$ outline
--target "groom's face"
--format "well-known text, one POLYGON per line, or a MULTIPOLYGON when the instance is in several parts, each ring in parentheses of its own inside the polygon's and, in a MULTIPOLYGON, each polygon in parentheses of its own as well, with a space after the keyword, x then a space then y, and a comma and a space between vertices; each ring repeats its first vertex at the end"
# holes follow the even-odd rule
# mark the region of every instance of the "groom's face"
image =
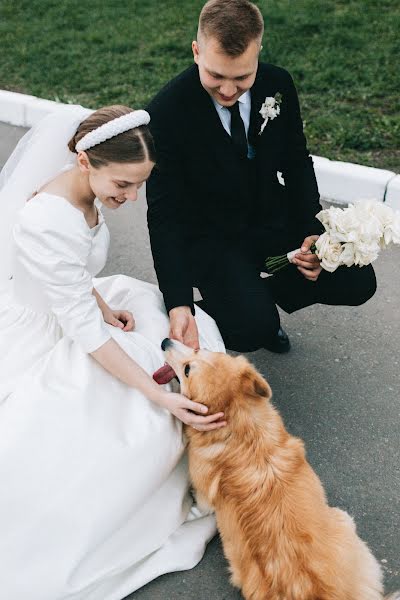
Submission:
POLYGON ((201 37, 198 42, 194 41, 192 47, 195 61, 199 68, 200 81, 205 90, 222 106, 232 106, 242 94, 252 87, 256 77, 260 47, 260 41, 252 40, 243 54, 233 57, 225 53, 216 39, 201 37))

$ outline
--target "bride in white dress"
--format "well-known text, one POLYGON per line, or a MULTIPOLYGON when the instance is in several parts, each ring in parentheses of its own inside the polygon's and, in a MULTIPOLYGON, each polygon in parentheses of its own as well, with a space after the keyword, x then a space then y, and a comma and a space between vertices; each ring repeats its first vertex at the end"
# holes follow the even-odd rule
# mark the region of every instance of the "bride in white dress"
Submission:
MULTIPOLYGON (((110 235, 95 198, 108 207, 119 208, 124 202, 136 199, 137 190, 150 174, 155 160, 151 137, 146 125, 148 113, 117 106, 93 112, 74 105, 46 117, 21 143, 2 172, 3 184, 0 194, 0 284, 0 506, 0 595, 7 600, 120 600, 162 573, 191 568, 201 559, 207 542, 216 533, 213 515, 201 515, 190 497, 181 421, 205 430, 223 426, 222 415, 200 416, 204 407, 170 391, 169 386, 157 386, 151 375, 164 364, 160 343, 170 330, 161 294, 155 286, 123 275, 92 279, 105 265, 110 235)), ((196 307, 196 318, 201 345, 217 352, 225 349, 214 320, 196 307)))

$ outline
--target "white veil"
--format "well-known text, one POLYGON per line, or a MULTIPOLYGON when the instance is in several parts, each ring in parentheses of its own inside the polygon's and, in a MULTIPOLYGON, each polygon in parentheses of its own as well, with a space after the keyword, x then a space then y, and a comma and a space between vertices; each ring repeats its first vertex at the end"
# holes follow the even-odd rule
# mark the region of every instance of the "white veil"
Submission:
POLYGON ((0 173, 0 287, 6 283, 12 276, 13 262, 13 247, 12 234, 18 211, 22 208, 24 204, 36 191, 65 167, 74 164, 76 160, 76 154, 70 152, 67 145, 82 121, 90 115, 93 111, 78 105, 61 105, 55 111, 46 116, 21 139, 0 173))

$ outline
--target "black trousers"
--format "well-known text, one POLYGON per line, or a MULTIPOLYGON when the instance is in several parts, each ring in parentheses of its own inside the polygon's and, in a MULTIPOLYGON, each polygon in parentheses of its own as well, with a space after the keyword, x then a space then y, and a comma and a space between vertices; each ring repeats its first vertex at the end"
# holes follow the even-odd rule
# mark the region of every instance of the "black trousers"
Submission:
POLYGON ((275 336, 280 326, 280 320, 276 304, 288 314, 316 303, 331 305, 361 305, 373 296, 376 290, 376 278, 372 266, 360 267, 340 267, 333 273, 322 271, 316 283, 309 281, 300 273, 294 265, 290 265, 274 276, 263 279, 259 277, 266 256, 249 241, 245 244, 219 243, 213 247, 213 258, 196 267, 194 262, 193 285, 199 289, 203 298, 202 308, 215 319, 227 348, 241 352, 253 351, 263 347, 275 336))

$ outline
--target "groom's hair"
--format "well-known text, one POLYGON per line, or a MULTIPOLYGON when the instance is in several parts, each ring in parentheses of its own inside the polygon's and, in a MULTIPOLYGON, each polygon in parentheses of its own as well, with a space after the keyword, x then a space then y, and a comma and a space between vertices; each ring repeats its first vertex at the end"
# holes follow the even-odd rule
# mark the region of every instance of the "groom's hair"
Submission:
POLYGON ((198 37, 213 38, 218 42, 225 53, 233 57, 243 54, 252 40, 261 40, 264 30, 264 24, 262 15, 260 9, 254 4, 248 0, 209 0, 204 6, 200 14, 198 30, 198 37))
MULTIPOLYGON (((149 129, 146 125, 142 125, 119 134, 103 142, 92 147, 86 151, 90 163, 95 169, 106 165, 111 162, 122 163, 138 163, 143 162, 147 159, 155 163, 156 157, 154 142, 149 129)), ((86 118, 79 126, 75 134, 68 144, 68 148, 76 154, 76 144, 87 134, 112 120, 127 114, 131 113, 134 109, 121 105, 113 105, 98 109, 86 118)))

